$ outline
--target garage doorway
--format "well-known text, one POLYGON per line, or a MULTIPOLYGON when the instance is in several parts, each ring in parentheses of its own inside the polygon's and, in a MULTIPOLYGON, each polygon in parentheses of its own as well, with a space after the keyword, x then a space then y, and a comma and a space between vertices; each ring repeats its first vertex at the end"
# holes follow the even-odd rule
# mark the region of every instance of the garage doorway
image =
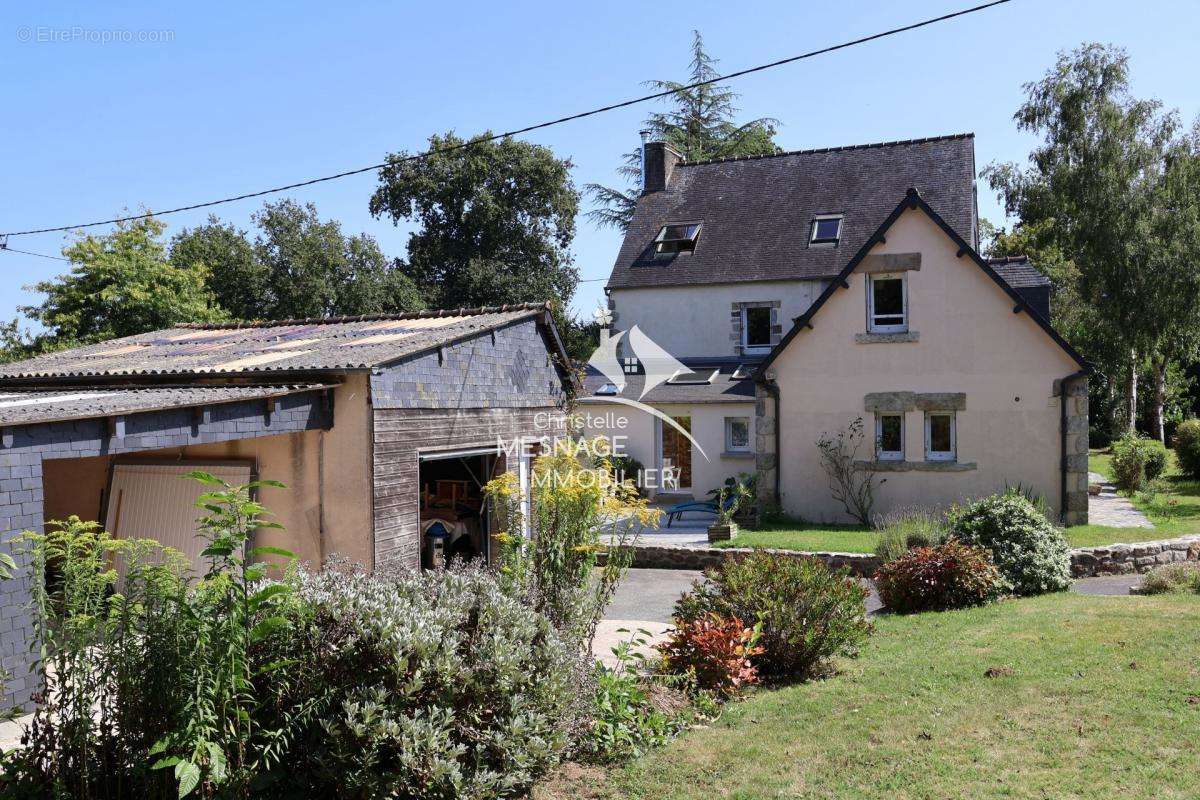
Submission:
POLYGON ((484 495, 484 486, 507 469, 505 456, 495 447, 423 453, 419 454, 419 528, 421 536, 421 565, 426 569, 442 567, 452 559, 467 561, 479 559, 490 562, 496 551, 490 511, 484 495))

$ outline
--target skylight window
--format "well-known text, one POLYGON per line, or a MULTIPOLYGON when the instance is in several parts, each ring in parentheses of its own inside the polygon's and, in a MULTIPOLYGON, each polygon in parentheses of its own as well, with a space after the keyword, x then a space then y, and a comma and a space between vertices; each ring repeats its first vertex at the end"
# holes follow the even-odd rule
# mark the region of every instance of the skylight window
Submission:
POLYGON ((609 382, 604 384, 595 391, 595 395, 602 395, 607 396, 616 395, 618 392, 618 387, 613 383, 609 382))
POLYGON ((843 215, 820 215, 813 218, 810 240, 810 244, 822 244, 826 245, 837 244, 840 238, 841 225, 843 219, 843 215))
POLYGON ((680 223, 664 225, 654 243, 654 255, 664 257, 694 251, 702 223, 680 223))

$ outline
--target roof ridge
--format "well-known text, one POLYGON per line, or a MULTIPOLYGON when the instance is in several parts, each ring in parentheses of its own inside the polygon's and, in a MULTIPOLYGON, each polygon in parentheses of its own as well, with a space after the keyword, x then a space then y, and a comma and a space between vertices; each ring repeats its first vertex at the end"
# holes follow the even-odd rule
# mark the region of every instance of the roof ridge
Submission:
POLYGON ((695 161, 682 161, 676 166, 697 166, 739 161, 746 161, 802 155, 818 154, 929 143, 943 141, 974 138, 974 132, 963 132, 965 133, 950 134, 928 137, 860 144, 797 150, 746 156, 734 156, 695 161))
POLYGON ((368 314, 364 315, 296 318, 276 320, 236 320, 221 322, 195 323, 179 323, 174 328, 203 330, 278 327, 296 325, 341 324, 359 322, 418 319, 457 316, 469 316, 516 311, 550 310, 550 302, 541 303, 524 303, 453 309, 438 309, 415 312, 405 312, 397 314, 368 314))
POLYGON ((988 262, 994 264, 1004 264, 1030 261, 1029 255, 1009 255, 1011 256, 988 257, 988 262))

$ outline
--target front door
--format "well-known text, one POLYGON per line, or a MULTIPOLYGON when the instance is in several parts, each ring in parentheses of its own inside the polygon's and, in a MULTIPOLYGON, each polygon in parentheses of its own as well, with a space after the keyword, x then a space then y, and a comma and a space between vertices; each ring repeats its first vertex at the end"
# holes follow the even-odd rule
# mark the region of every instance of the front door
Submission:
MULTIPOLYGON (((660 440, 661 448, 660 460, 662 465, 664 478, 669 468, 677 479, 677 486, 663 487, 669 491, 690 489, 692 480, 692 448, 690 439, 674 427, 664 422, 660 422, 661 432, 660 440)), ((679 416, 670 418, 690 435, 691 429, 690 416, 679 416)))

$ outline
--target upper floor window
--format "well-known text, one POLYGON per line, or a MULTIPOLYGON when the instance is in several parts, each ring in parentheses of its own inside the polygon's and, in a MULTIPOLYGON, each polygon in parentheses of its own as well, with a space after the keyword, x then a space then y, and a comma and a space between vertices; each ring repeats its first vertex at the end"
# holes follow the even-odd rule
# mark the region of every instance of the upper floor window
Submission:
POLYGON ((809 244, 836 244, 840 238, 840 232, 843 215, 820 215, 813 218, 809 244))
POLYGON ((694 251, 701 227, 700 223, 666 224, 660 231, 654 242, 654 252, 656 256, 665 256, 694 251))
POLYGON ((622 359, 622 363, 623 371, 627 374, 637 374, 639 371, 639 359, 635 356, 627 356, 622 359))
POLYGON ((743 347, 748 352, 769 350, 772 344, 771 339, 771 307, 747 307, 742 309, 743 319, 743 347))
POLYGON ((908 331, 907 310, 907 273, 870 275, 867 276, 868 330, 872 332, 884 333, 908 331))

